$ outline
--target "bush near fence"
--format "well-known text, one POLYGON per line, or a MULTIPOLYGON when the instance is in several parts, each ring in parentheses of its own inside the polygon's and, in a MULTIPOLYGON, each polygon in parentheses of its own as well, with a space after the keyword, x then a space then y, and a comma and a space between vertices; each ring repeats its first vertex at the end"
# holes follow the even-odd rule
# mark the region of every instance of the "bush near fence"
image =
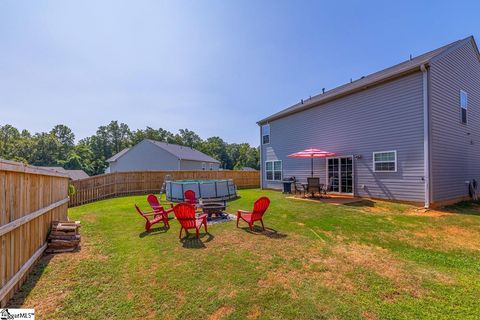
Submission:
POLYGON ((71 182, 75 189, 75 193, 70 198, 69 206, 71 207, 99 200, 120 196, 135 195, 160 192, 163 183, 166 175, 170 175, 174 180, 191 179, 232 179, 239 188, 257 188, 260 184, 260 173, 257 171, 144 171, 140 172, 123 172, 109 173, 71 182))
POLYGON ((67 220, 68 198, 67 191, 69 177, 33 166, 27 166, 20 163, 0 159, 0 306, 4 306, 25 280, 31 268, 41 256, 46 247, 46 240, 52 220, 67 220))

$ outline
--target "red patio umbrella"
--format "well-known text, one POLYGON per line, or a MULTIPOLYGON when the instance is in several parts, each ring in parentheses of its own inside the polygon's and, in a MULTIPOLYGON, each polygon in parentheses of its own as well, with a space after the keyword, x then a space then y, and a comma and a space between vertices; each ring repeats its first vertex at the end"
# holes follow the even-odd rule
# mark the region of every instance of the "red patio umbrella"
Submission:
POLYGON ((337 155, 335 153, 329 152, 322 150, 313 148, 309 148, 302 151, 301 151, 288 155, 288 157, 295 158, 310 158, 311 160, 311 175, 313 178, 313 159, 316 158, 324 158, 333 156, 337 155))

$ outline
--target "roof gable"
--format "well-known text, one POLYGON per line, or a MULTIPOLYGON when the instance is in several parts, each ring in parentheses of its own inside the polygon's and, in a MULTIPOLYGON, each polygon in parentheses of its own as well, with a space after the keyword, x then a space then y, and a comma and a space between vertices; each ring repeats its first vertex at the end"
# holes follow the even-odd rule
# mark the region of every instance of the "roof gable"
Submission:
POLYGON ((106 162, 112 162, 116 161, 122 156, 130 150, 130 148, 125 148, 119 152, 108 159, 107 158, 106 162))
POLYGON ((431 60, 444 54, 464 44, 468 41, 472 41, 474 37, 470 37, 460 40, 451 43, 411 59, 374 73, 352 82, 339 86, 322 94, 316 95, 305 101, 303 100, 299 103, 278 112, 257 122, 259 124, 263 124, 273 120, 281 118, 319 105, 369 87, 410 73, 419 70, 422 64, 428 64, 431 60))
POLYGON ((183 160, 200 161, 205 162, 220 163, 219 161, 193 148, 189 147, 183 146, 147 139, 146 140, 150 142, 156 146, 176 156, 179 160, 183 160))

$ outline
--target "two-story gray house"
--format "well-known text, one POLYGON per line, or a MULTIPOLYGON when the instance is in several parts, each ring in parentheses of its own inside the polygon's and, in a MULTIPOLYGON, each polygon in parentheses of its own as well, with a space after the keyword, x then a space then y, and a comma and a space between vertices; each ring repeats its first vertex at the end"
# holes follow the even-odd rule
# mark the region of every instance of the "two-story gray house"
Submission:
POLYGON ((289 154, 311 147, 335 153, 335 157, 314 160, 314 175, 320 177, 321 182, 330 185, 331 192, 343 193, 356 196, 413 202, 431 207, 468 199, 470 189, 469 185, 475 180, 480 182, 480 54, 473 37, 468 37, 323 93, 301 102, 259 121, 261 144, 261 188, 281 189, 281 179, 294 176, 301 181, 310 175, 310 162, 303 159, 288 158, 289 154))
POLYGON ((124 149, 110 158, 106 160, 110 165, 105 172, 153 171, 163 171, 192 170, 219 170, 220 166, 219 161, 193 148, 153 140, 145 139, 133 147, 124 149))

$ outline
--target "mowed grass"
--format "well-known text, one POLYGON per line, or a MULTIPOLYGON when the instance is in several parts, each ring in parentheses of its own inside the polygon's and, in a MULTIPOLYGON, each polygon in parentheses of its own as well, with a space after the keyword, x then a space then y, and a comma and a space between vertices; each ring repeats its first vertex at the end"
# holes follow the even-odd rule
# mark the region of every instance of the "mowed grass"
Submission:
POLYGON ((249 232, 244 223, 238 230, 233 222, 209 226, 209 234, 203 234, 200 241, 193 239, 178 241, 179 224, 171 219, 171 230, 157 228, 147 235, 143 230, 144 220, 134 211, 133 203, 148 209, 144 196, 111 199, 69 209, 69 217, 82 222, 82 247, 81 252, 44 257, 18 295, 10 302, 10 306, 36 307, 38 319, 336 319, 479 319, 480 312, 480 208, 473 204, 464 204, 441 211, 424 212, 408 205, 366 200, 355 204, 338 206, 290 199, 278 192, 257 190, 241 190, 239 199, 229 203, 228 212, 251 208, 255 199, 262 195, 270 197, 272 203, 265 217, 266 231, 249 232))

